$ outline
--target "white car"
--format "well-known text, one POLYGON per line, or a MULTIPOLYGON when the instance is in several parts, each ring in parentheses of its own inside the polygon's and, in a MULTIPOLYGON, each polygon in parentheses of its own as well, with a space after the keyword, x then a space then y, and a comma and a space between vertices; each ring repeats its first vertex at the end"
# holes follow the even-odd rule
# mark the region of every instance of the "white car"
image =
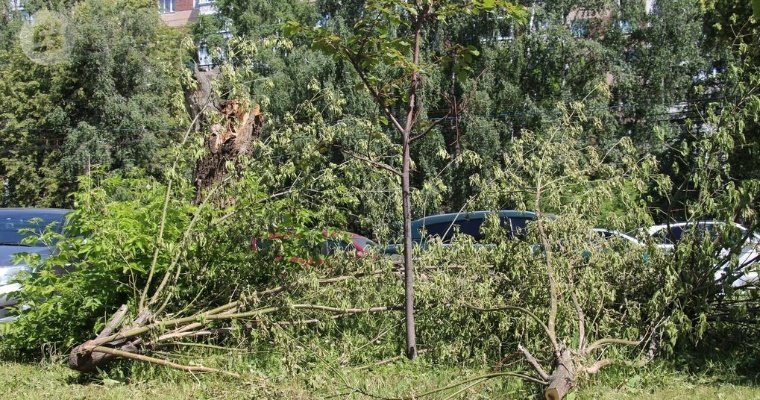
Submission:
POLYGON ((37 253, 43 259, 50 256, 55 250, 54 246, 37 242, 29 243, 25 238, 30 235, 34 236, 42 233, 48 225, 58 233, 62 233, 66 215, 71 210, 59 209, 5 208, 0 208, 0 323, 13 321, 15 317, 9 315, 8 308, 17 304, 16 300, 12 295, 22 287, 13 280, 22 271, 31 272, 31 266, 16 263, 16 256, 20 253, 37 253))
POLYGON ((643 246, 643 244, 637 239, 632 236, 625 233, 619 231, 606 229, 602 228, 594 228, 591 230, 600 236, 605 239, 619 238, 620 239, 629 242, 634 245, 643 246))
MULTIPOLYGON (((757 284, 760 280, 757 269, 760 264, 760 234, 753 232, 749 232, 744 226, 734 223, 728 224, 717 221, 701 221, 697 222, 684 222, 669 224, 656 225, 647 229, 647 234, 654 240, 658 247, 666 251, 673 251, 675 247, 687 233, 697 229, 699 234, 705 235, 716 240, 721 231, 728 229, 732 230, 729 234, 734 235, 738 238, 746 238, 738 258, 737 279, 732 283, 732 287, 743 287, 757 284)), ((726 276, 728 268, 728 260, 716 266, 715 279, 720 280, 726 276)), ((725 248, 720 251, 721 258, 728 257, 730 249, 725 248)))

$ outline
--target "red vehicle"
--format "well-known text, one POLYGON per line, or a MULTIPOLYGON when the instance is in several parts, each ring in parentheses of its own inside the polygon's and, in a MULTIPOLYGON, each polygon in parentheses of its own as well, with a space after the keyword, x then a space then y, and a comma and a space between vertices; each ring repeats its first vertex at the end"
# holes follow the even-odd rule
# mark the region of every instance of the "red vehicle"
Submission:
POLYGON ((251 243, 251 250, 258 252, 266 252, 272 254, 275 261, 287 260, 293 263, 304 265, 323 264, 326 258, 341 252, 347 252, 353 254, 357 257, 364 257, 372 246, 376 246, 375 242, 361 235, 347 232, 334 232, 322 231, 322 240, 312 237, 307 239, 306 235, 300 235, 293 233, 273 233, 268 235, 266 239, 252 238, 251 243))

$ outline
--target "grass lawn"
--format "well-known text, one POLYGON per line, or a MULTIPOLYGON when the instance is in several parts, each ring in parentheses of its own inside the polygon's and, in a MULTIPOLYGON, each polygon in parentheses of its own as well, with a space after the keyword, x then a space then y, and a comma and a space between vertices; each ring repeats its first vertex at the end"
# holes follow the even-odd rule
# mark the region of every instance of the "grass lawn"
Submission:
MULTIPOLYGON (((351 395, 340 382, 327 376, 271 379, 262 375, 252 375, 241 381, 231 380, 209 375, 192 377, 187 375, 159 372, 153 378, 141 380, 130 379, 129 383, 103 376, 86 380, 59 364, 34 364, 0 363, 0 399, 146 399, 214 399, 273 398, 284 399, 341 398, 361 399, 369 397, 355 393, 351 395)), ((619 374, 602 380, 570 395, 570 399, 760 399, 760 386, 722 383, 705 379, 676 374, 654 375, 654 371, 628 377, 619 374)), ((378 395, 397 396, 399 391, 407 390, 408 382, 401 382, 408 372, 397 368, 387 368, 362 374, 349 374, 347 382, 354 385, 365 385, 378 395), (386 393, 381 392, 383 387, 388 389, 386 393)), ((429 399, 480 399, 516 397, 505 395, 506 383, 493 380, 455 394, 461 387, 425 397, 429 399)), ((475 373, 471 371, 446 371, 427 376, 418 371, 411 380, 419 382, 426 379, 435 382, 431 387, 445 386, 445 380, 475 373)))

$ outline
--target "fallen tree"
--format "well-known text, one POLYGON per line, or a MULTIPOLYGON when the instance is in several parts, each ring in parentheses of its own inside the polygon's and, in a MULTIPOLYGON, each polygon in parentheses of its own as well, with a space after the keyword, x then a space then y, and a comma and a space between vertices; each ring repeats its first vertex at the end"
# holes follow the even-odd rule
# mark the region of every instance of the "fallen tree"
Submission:
MULTIPOLYGON (((158 364, 177 369, 196 372, 219 372, 232 375, 232 373, 205 367, 195 367, 169 362, 140 354, 163 343, 183 338, 210 336, 215 332, 205 329, 210 323, 242 319, 255 321, 260 317, 286 310, 307 310, 327 314, 326 319, 352 314, 385 312, 402 310, 401 305, 379 306, 360 308, 344 308, 313 304, 293 304, 252 308, 248 307, 245 299, 240 299, 217 307, 185 317, 158 319, 147 309, 143 309, 131 323, 122 324, 129 308, 124 304, 119 308, 96 338, 75 347, 69 354, 69 367, 80 372, 91 372, 116 357, 126 358, 158 364)), ((368 273, 359 273, 316 280, 318 285, 328 285, 358 279, 379 276, 387 272, 381 270, 368 273)), ((280 286, 248 294, 244 297, 255 297, 262 301, 299 286, 294 284, 287 286, 280 286)), ((294 321, 274 321, 269 324, 292 324, 294 321)), ((320 322, 320 318, 307 322, 320 322)))
MULTIPOLYGON (((173 345, 190 344, 225 349, 281 346, 282 337, 296 337, 300 345, 288 347, 283 357, 308 357, 300 342, 311 341, 318 350, 339 352, 340 366, 387 364, 384 360, 399 360, 400 348, 403 268, 375 253, 363 258, 340 256, 299 265, 249 249, 249 241, 262 235, 293 232, 323 244, 324 215, 313 211, 326 205, 305 196, 323 186, 305 184, 331 172, 334 165, 302 174, 305 162, 294 165, 282 177, 275 173, 288 162, 261 162, 279 157, 296 142, 286 135, 302 128, 294 123, 279 138, 251 136, 252 144, 264 150, 248 161, 242 152, 224 162, 224 170, 204 181, 212 183, 200 191, 188 172, 210 153, 207 147, 194 158, 178 156, 166 183, 144 178, 109 178, 84 188, 76 199, 80 205, 71 224, 74 235, 60 240, 61 255, 48 260, 50 269, 74 262, 71 274, 59 276, 42 271, 25 284, 24 301, 35 304, 18 322, 19 335, 3 338, 6 344, 20 339, 27 350, 55 340, 69 350, 70 367, 81 372, 94 371, 114 359, 131 359, 185 371, 218 373, 246 378, 241 370, 178 360, 173 345), (266 147, 265 140, 280 144, 281 148, 266 147)), ((478 359, 492 364, 503 358, 502 348, 516 349, 524 361, 521 371, 500 371, 468 381, 467 386, 503 376, 517 377, 544 386, 547 399, 558 399, 610 364, 639 365, 651 359, 651 345, 659 342, 664 322, 675 311, 674 272, 664 273, 667 259, 651 253, 644 263, 641 248, 617 249, 614 244, 589 238, 590 229, 605 199, 614 198, 629 184, 636 188, 651 161, 631 158, 612 167, 585 146, 570 123, 540 136, 524 133, 507 159, 508 168, 495 170, 491 182, 471 178, 483 196, 465 204, 514 204, 516 208, 537 210, 538 220, 513 230, 498 223, 481 228, 494 239, 494 248, 475 247, 466 235, 457 235, 445 246, 433 241, 415 258, 418 326, 425 356, 445 365, 478 359), (560 218, 547 217, 544 210, 555 212, 560 218)), ((272 246, 304 260, 312 256, 301 241, 274 240, 272 246)), ((304 142, 325 126, 308 125, 298 139, 304 142)), ((182 155, 192 141, 193 127, 189 128, 176 154, 182 155)), ((324 145, 316 139, 302 148, 324 145)), ((647 222, 622 221, 639 227, 647 222)))
MULTIPOLYGON (((561 189, 565 183, 559 176, 542 174, 543 170, 562 171, 546 161, 554 155, 528 153, 525 163, 514 168, 532 178, 522 182, 512 176, 524 189, 519 193, 528 193, 529 182, 535 185, 532 207, 539 213, 536 223, 528 227, 527 241, 539 244, 540 252, 518 240, 504 242, 491 252, 479 256, 466 241, 449 247, 435 248, 420 256, 418 274, 421 295, 418 306, 423 323, 445 320, 452 326, 440 327, 428 343, 469 340, 465 332, 481 332, 476 315, 509 310, 499 317, 506 327, 497 335, 516 347, 536 376, 528 380, 545 386, 546 399, 561 399, 586 376, 594 374, 612 363, 635 364, 648 360, 645 356, 632 359, 624 354, 600 357, 606 348, 622 346, 642 349, 655 333, 652 323, 621 309, 615 296, 627 296, 640 307, 647 293, 635 294, 640 287, 616 279, 634 278, 641 261, 638 250, 612 258, 605 244, 588 259, 580 250, 588 240, 582 232, 589 227, 577 218, 550 220, 543 217, 544 194, 561 189), (550 354, 550 368, 543 366, 534 353, 550 354), (638 333, 635 339, 613 336, 631 329, 638 333), (526 334, 509 337, 515 326, 524 327, 526 334), (591 306, 593 310, 590 323, 585 310, 591 306)), ((399 312, 403 305, 396 296, 403 276, 401 267, 387 260, 371 258, 362 260, 338 259, 343 265, 323 264, 325 272, 345 272, 302 280, 310 272, 302 266, 287 266, 275 260, 256 259, 263 265, 252 264, 253 258, 242 255, 239 261, 249 273, 239 280, 226 276, 239 265, 225 260, 223 253, 206 254, 200 250, 188 256, 188 247, 201 249, 209 229, 217 229, 221 242, 214 242, 222 249, 246 236, 230 236, 230 230, 241 226, 251 208, 261 208, 268 200, 268 194, 254 193, 248 199, 234 188, 240 175, 228 173, 204 193, 180 231, 164 225, 172 210, 171 184, 166 186, 158 220, 157 237, 144 278, 129 306, 121 305, 94 339, 76 345, 69 355, 69 367, 80 372, 91 371, 118 357, 194 372, 213 372, 236 376, 234 371, 183 363, 150 355, 158 347, 189 339, 209 343, 224 337, 238 321, 244 321, 248 333, 278 327, 321 326, 349 316, 377 315, 380 322, 383 314, 399 312), (265 282, 281 282, 277 285, 239 289, 235 286, 246 279, 263 279, 253 274, 259 267, 267 269, 265 282), (203 293, 218 283, 227 297, 203 298, 203 293), (172 231, 172 245, 163 244, 165 233, 172 231), (172 289, 193 284, 197 285, 179 292, 172 289), (198 266, 190 274, 185 264, 198 266), (202 274, 209 270, 217 272, 209 278, 202 274), (235 202, 223 201, 234 193, 235 202)), ((537 142, 535 151, 571 152, 567 147, 537 142)), ((647 290, 657 285, 650 277, 640 277, 647 290)), ((583 171, 580 176, 593 176, 597 164, 583 171)), ((437 354, 432 346, 431 357, 458 357, 454 355, 437 354)), ((244 179, 239 182, 246 189, 248 184, 244 179)))

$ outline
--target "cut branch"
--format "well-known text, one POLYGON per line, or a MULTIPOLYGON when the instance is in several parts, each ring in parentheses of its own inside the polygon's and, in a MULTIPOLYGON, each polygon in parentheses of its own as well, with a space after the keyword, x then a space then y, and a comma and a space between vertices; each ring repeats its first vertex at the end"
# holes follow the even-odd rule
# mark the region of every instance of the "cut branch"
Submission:
POLYGON ((592 343, 586 348, 584 353, 588 354, 595 350, 599 349, 605 346, 614 344, 632 346, 637 346, 641 344, 641 341, 634 341, 622 339, 608 338, 604 338, 606 339, 601 339, 596 341, 592 343))
POLYGON ((128 305, 124 304, 115 312, 111 319, 106 325, 102 331, 98 334, 97 338, 100 338, 111 335, 114 330, 121 324, 128 310, 128 305))
POLYGON ((545 381, 549 381, 549 375, 543 368, 540 364, 530 352, 519 343, 518 349, 523 355, 528 363, 532 366, 541 378, 545 381))
MULTIPOLYGON (((168 206, 171 196, 173 179, 169 179, 167 185, 166 191, 162 207, 162 211, 160 217, 159 230, 157 234, 154 251, 152 257, 147 280, 143 288, 139 301, 139 307, 138 309, 141 313, 145 308, 145 302, 156 270, 158 258, 163 242, 163 237, 167 215, 168 206)), ((180 148, 184 147, 191 133, 196 127, 200 117, 208 105, 208 101, 201 106, 198 104, 198 112, 194 117, 179 146, 180 148)), ((170 171, 176 170, 180 156, 178 154, 173 161, 170 171)))
POLYGON ((401 171, 387 164, 356 153, 350 151, 345 149, 342 150, 351 157, 358 159, 367 163, 374 167, 382 169, 391 173, 396 176, 401 176, 401 171))
POLYGON ((585 314, 574 290, 571 295, 573 303, 575 307, 577 315, 578 321, 577 320, 578 326, 578 348, 582 350, 585 346, 586 336, 585 329, 586 319, 585 314))
POLYGON ((158 337, 154 343, 143 344, 148 347, 158 342, 187 337, 212 335, 214 331, 193 331, 205 326, 211 321, 217 321, 249 318, 291 309, 316 311, 336 313, 338 316, 343 315, 401 310, 404 308, 400 305, 368 307, 369 308, 343 308, 309 304, 298 304, 287 306, 272 306, 246 312, 236 312, 237 307, 234 302, 208 312, 187 317, 161 321, 157 321, 151 324, 127 328, 116 334, 103 335, 82 344, 73 349, 69 356, 69 367, 81 372, 92 371, 100 364, 115 356, 114 352, 97 350, 108 344, 119 349, 107 348, 133 354, 138 352, 137 345, 143 345, 142 339, 129 340, 154 330, 170 328, 179 328, 158 337))
POLYGON ((214 373, 218 373, 237 378, 241 378, 238 374, 231 372, 213 368, 201 366, 192 366, 175 363, 170 361, 143 355, 102 346, 98 346, 93 349, 93 351, 107 354, 114 356, 146 362, 158 365, 166 366, 172 368, 189 372, 214 373))
POLYGON ((596 362, 589 367, 585 368, 585 372, 590 375, 598 373, 601 369, 607 366, 614 364, 620 364, 625 365, 631 367, 638 368, 642 367, 647 364, 651 360, 647 359, 642 359, 636 362, 631 362, 623 360, 601 359, 596 362))

